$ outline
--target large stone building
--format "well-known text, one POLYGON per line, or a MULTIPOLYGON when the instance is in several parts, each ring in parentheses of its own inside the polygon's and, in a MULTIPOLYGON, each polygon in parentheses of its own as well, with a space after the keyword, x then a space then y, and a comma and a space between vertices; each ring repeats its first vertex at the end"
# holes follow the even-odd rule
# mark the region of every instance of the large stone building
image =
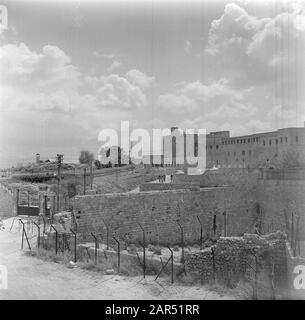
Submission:
POLYGON ((305 127, 300 128, 285 128, 270 132, 260 133, 244 136, 230 137, 230 131, 214 132, 207 135, 206 143, 207 161, 207 167, 250 168, 274 166, 278 166, 282 164, 286 161, 296 162, 296 160, 303 162, 305 158, 305 127))
MULTIPOLYGON (((205 144, 205 148, 206 168, 216 167, 229 168, 240 168, 277 167, 288 161, 305 163, 305 127, 292 127, 290 128, 284 128, 274 131, 241 136, 231 137, 229 131, 212 132, 206 135, 205 144)), ((180 168, 192 167, 197 165, 191 165, 187 160, 187 155, 190 151, 194 157, 198 156, 201 149, 198 143, 204 143, 197 135, 191 136, 175 127, 171 129, 171 134, 163 138, 163 154, 158 161, 158 165, 180 168)), ((154 161, 151 155, 151 165, 157 165, 154 161)))

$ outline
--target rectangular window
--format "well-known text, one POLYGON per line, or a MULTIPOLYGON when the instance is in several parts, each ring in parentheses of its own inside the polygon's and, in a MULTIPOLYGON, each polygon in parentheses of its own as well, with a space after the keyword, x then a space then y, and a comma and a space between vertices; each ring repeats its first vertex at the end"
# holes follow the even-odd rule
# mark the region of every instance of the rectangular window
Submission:
POLYGON ((283 138, 281 136, 280 141, 282 144, 283 142, 283 138))
POLYGON ((264 147, 266 143, 264 139, 263 142, 264 147))
POLYGON ((270 146, 272 144, 272 140, 270 138, 269 143, 270 146))
POLYGON ((285 142, 287 143, 288 142, 288 138, 286 136, 285 138, 285 142))
POLYGON ((296 136, 296 141, 298 144, 298 136, 296 136))

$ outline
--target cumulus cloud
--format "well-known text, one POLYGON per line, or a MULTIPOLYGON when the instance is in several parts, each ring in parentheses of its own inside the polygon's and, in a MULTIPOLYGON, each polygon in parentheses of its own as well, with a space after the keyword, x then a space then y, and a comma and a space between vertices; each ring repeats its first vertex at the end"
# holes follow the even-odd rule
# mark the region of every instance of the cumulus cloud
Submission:
POLYGON ((114 108, 112 107, 121 108, 127 108, 131 109, 133 108, 137 109, 143 107, 147 105, 147 101, 146 97, 142 91, 140 87, 135 85, 126 79, 117 75, 113 74, 107 77, 102 77, 100 80, 100 86, 96 98, 97 106, 99 107, 114 108))
POLYGON ((238 46, 246 48, 252 36, 271 19, 266 18, 259 20, 255 16, 251 16, 246 12, 247 11, 236 4, 232 3, 226 5, 224 11, 223 15, 218 19, 212 21, 209 33, 208 45, 206 51, 211 54, 217 54, 229 47, 238 46))
MULTIPOLYGON (((82 74, 78 68, 72 64, 71 58, 62 50, 55 46, 48 45, 43 47, 41 52, 36 52, 31 50, 23 43, 17 45, 9 44, 0 47, 0 84, 2 84, 2 100, 7 99, 4 107, 8 106, 23 110, 27 109, 34 109, 44 111, 49 110, 66 112, 72 109, 75 111, 88 110, 88 105, 93 108, 95 106, 100 112, 101 108, 122 108, 137 109, 146 106, 147 102, 146 96, 143 92, 143 88, 147 88, 153 81, 153 77, 149 77, 139 70, 130 70, 124 78, 114 74, 107 76, 93 77, 82 74)), ((111 66, 110 71, 120 66, 119 62, 115 61, 111 66)))
POLYGON ((147 99, 143 88, 148 86, 152 78, 139 71, 137 75, 132 69, 129 74, 130 80, 125 76, 121 76, 114 74, 96 76, 96 77, 85 75, 73 63, 71 58, 62 50, 55 46, 48 45, 43 47, 41 51, 33 51, 25 44, 10 44, 0 46, 0 146, 12 146, 8 152, 16 154, 18 146, 28 146, 19 151, 26 155, 33 154, 39 145, 40 151, 45 145, 47 154, 54 148, 55 152, 59 152, 60 147, 76 150, 83 144, 97 142, 98 131, 106 127, 116 128, 120 124, 119 119, 132 119, 134 114, 139 114, 139 111, 147 106, 147 99))
POLYGON ((235 90, 230 87, 226 79, 221 79, 208 84, 203 84, 199 81, 184 84, 182 87, 178 88, 175 93, 169 93, 158 96, 157 104, 162 107, 166 109, 171 109, 175 111, 179 111, 179 109, 186 111, 197 109, 202 109, 204 105, 213 102, 217 104, 222 99, 226 99, 230 101, 237 101, 243 98, 243 93, 235 90))
POLYGON ((72 64, 70 58, 62 50, 55 46, 47 45, 43 47, 41 53, 36 53, 35 51, 31 51, 24 43, 18 44, 20 45, 8 44, 0 47, 0 71, 0 83, 22 88, 32 88, 41 90, 52 91, 59 89, 77 87, 80 83, 80 78, 81 74, 77 67, 72 64))
POLYGON ((305 11, 301 8, 297 6, 292 6, 286 11, 281 10, 270 17, 258 17, 248 13, 246 9, 234 3, 230 3, 225 6, 224 11, 221 17, 212 21, 209 32, 207 45, 205 51, 209 56, 213 57, 213 61, 217 60, 223 73, 230 73, 233 79, 244 85, 255 84, 262 84, 274 80, 274 73, 289 67, 295 64, 303 68, 304 64, 297 52, 303 52, 305 49, 305 11), (298 49, 296 49, 296 41, 298 45, 298 49))
POLYGON ((121 57, 121 55, 116 53, 101 53, 97 51, 94 51, 93 55, 94 53, 94 57, 95 56, 99 58, 110 59, 116 59, 121 57))
POLYGON ((147 75, 139 70, 135 69, 131 69, 133 70, 129 70, 126 74, 126 77, 130 82, 139 87, 142 89, 148 89, 154 82, 155 78, 147 75))
POLYGON ((122 63, 118 61, 114 61, 107 69, 108 72, 110 73, 120 68, 121 64, 122 63))

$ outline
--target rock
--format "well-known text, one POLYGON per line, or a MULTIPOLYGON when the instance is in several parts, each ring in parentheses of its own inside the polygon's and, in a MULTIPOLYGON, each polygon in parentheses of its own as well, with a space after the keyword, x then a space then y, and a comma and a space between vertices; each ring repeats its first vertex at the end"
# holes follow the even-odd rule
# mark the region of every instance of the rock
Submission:
POLYGON ((134 244, 130 244, 127 248, 128 253, 133 253, 134 254, 138 252, 136 251, 138 251, 136 246, 134 244))
POLYGON ((152 253, 155 249, 154 245, 149 244, 148 247, 148 251, 152 251, 152 253))
POLYGON ((113 275, 115 273, 114 269, 107 269, 106 271, 106 275, 113 275))
POLYGON ((152 252, 157 255, 162 255, 161 247, 155 247, 155 250, 152 252))
POLYGON ((70 269, 77 267, 76 263, 72 261, 71 260, 68 264, 68 268, 72 268, 70 269))

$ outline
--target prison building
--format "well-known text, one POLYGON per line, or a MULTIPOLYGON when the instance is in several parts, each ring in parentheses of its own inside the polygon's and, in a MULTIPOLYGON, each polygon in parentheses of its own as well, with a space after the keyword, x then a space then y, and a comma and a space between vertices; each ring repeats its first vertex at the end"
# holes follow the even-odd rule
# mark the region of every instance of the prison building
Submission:
MULTIPOLYGON (((277 167, 285 158, 297 159, 302 162, 305 162, 305 127, 298 127, 284 128, 274 131, 241 136, 231 137, 229 131, 224 131, 212 132, 206 135, 205 147, 206 149, 206 167, 211 168, 215 167, 220 168, 247 168, 270 167, 277 167)), ((174 167, 180 169, 195 166, 187 162, 187 155, 198 156, 198 143, 202 143, 197 134, 192 136, 188 135, 182 130, 178 131, 176 126, 171 129, 171 134, 163 138, 163 154, 161 166, 169 167, 174 167)))
POLYGON ((230 168, 240 168, 275 167, 283 162, 284 158, 297 158, 304 163, 305 157, 305 127, 281 128, 275 131, 235 137, 230 137, 230 131, 211 132, 207 135, 206 142, 206 151, 207 167, 230 168))

